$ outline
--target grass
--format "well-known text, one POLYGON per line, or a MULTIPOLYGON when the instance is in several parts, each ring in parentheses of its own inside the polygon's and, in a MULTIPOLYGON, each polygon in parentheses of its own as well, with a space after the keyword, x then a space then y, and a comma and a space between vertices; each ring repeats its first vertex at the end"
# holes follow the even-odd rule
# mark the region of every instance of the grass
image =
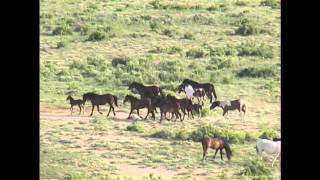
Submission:
MULTIPOLYGON (((73 96, 78 99, 86 92, 111 93, 119 97, 120 106, 116 110, 128 112, 129 106, 121 104, 125 95, 131 93, 127 87, 130 82, 135 81, 150 85, 157 85, 164 88, 164 92, 172 94, 180 98, 185 96, 176 92, 176 88, 184 78, 188 78, 214 84, 219 100, 242 98, 248 103, 248 112, 243 125, 238 112, 231 112, 229 121, 224 120, 221 109, 210 110, 208 100, 202 111, 203 118, 189 119, 182 123, 165 121, 159 125, 159 114, 156 114, 156 121, 147 120, 134 125, 130 122, 113 120, 95 112, 95 118, 86 122, 68 124, 64 121, 41 120, 41 177, 45 179, 58 178, 74 179, 92 177, 100 177, 117 178, 116 164, 112 164, 107 159, 118 162, 117 157, 128 160, 119 164, 143 165, 150 167, 161 167, 186 172, 186 176, 197 176, 202 173, 221 179, 239 179, 246 176, 238 173, 246 164, 246 160, 255 155, 254 142, 266 129, 271 129, 280 135, 280 0, 265 0, 209 1, 205 0, 191 1, 159 1, 147 0, 126 2, 122 1, 59 1, 41 1, 40 16, 40 107, 63 110, 70 108, 65 96, 73 90, 73 96), (210 159, 206 162, 201 162, 201 147, 197 139, 208 124, 214 124, 215 128, 207 128, 209 132, 219 131, 222 135, 230 135, 235 155, 230 163, 210 159), (155 133, 166 138, 150 138, 155 133)), ((271 168, 271 175, 279 177, 279 167, 271 168)), ((253 173, 248 178, 264 178, 253 173)), ((265 133, 265 137, 272 137, 273 133, 265 133)), ((100 109, 105 113, 108 107, 104 106, 100 109)), ((86 103, 86 115, 89 107, 86 103)))

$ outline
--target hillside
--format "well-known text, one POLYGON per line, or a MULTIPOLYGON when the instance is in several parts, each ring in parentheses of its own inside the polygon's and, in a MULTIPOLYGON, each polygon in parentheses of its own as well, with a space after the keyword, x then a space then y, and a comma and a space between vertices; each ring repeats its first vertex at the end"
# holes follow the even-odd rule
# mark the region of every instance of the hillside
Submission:
POLYGON ((280 133, 280 3, 276 0, 239 0, 229 1, 215 0, 181 1, 117 0, 85 0, 81 1, 71 0, 40 0, 40 135, 40 163, 41 179, 62 178, 69 175, 83 177, 105 177, 106 175, 133 176, 141 177, 134 173, 143 165, 147 170, 141 174, 154 171, 156 175, 204 178, 214 177, 238 179, 247 177, 241 171, 253 160, 256 166, 267 169, 263 174, 246 174, 250 179, 254 176, 271 175, 280 178, 280 162, 273 168, 267 160, 259 161, 254 148, 254 140, 266 130, 280 133), (182 98, 184 94, 179 94, 176 89, 185 77, 200 82, 214 84, 219 100, 244 99, 248 106, 248 112, 243 123, 237 111, 231 112, 229 121, 222 117, 222 109, 209 110, 210 104, 206 99, 201 118, 187 119, 183 123, 168 121, 159 124, 160 113, 156 114, 156 122, 150 119, 132 125, 132 120, 126 120, 129 110, 129 103, 123 104, 124 95, 130 94, 136 95, 128 90, 128 86, 133 80, 148 85, 156 85, 164 88, 164 92, 182 98), (202 154, 201 144, 195 140, 197 130, 202 131, 203 126, 213 131, 218 129, 230 136, 234 135, 236 139, 231 146, 234 151, 234 159, 229 162, 220 161, 219 156, 212 160, 214 150, 210 150, 207 162, 201 162, 202 154), (74 115, 70 116, 70 106, 66 100, 67 94, 71 93, 77 99, 82 98, 82 94, 90 91, 115 94, 119 97, 119 105, 116 109, 117 116, 106 118, 108 106, 102 106, 103 116, 95 112, 92 118, 88 117, 91 109, 90 102, 86 103, 85 115, 78 116, 76 106, 74 115), (139 132, 128 131, 126 126, 142 126, 143 130, 139 132), (155 137, 157 133, 163 133, 166 137, 155 137), (121 169, 132 168, 132 174, 121 169))

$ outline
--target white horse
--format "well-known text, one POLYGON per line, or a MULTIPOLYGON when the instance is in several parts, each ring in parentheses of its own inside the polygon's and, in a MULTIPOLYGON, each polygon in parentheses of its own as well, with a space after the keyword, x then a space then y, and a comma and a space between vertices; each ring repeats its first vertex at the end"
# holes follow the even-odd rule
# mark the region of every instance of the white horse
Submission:
MULTIPOLYGON (((200 92, 204 91, 203 88, 194 89, 191 85, 187 85, 181 88, 183 89, 181 89, 186 95, 188 99, 194 99, 195 97, 195 93, 196 91, 200 91, 200 92)), ((198 97, 197 98, 200 104, 200 101, 198 97)))
POLYGON ((268 154, 275 155, 275 157, 272 162, 272 168, 276 159, 280 156, 281 152, 281 141, 274 141, 266 139, 258 139, 256 143, 256 149, 258 154, 262 157, 263 152, 264 153, 268 154))

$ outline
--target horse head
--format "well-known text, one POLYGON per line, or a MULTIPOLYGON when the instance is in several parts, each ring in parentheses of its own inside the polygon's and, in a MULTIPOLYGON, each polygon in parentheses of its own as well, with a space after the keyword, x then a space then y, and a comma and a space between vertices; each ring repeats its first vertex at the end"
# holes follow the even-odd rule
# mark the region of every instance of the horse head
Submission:
POLYGON ((210 109, 214 109, 216 107, 220 105, 220 101, 215 101, 215 103, 214 101, 210 107, 210 109))
POLYGON ((66 101, 71 99, 73 98, 69 95, 66 100, 66 101))
POLYGON ((183 91, 184 91, 184 84, 180 84, 177 89, 179 94, 180 93, 183 91))

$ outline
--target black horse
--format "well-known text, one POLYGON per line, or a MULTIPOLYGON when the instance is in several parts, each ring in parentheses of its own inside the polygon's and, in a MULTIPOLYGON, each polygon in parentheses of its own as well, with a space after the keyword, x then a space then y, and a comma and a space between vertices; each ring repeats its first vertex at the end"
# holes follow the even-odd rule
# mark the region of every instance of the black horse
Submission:
POLYGON ((174 96, 170 95, 167 95, 167 98, 170 100, 174 102, 178 102, 180 104, 180 108, 183 114, 183 118, 182 119, 184 120, 185 115, 188 114, 188 119, 189 117, 189 115, 190 111, 193 119, 194 117, 192 112, 193 108, 193 104, 191 100, 186 98, 179 99, 174 96), (186 112, 187 110, 187 114, 186 112))
POLYGON ((152 98, 150 97, 156 96, 163 95, 161 88, 157 86, 144 86, 143 84, 136 82, 132 82, 129 86, 129 90, 133 91, 133 89, 136 89, 140 95, 141 97, 142 98, 147 97, 152 98))
POLYGON ((211 104, 213 100, 212 93, 216 101, 217 97, 215 90, 214 85, 210 83, 199 83, 189 79, 184 79, 182 83, 184 85, 188 85, 188 84, 192 86, 194 90, 195 89, 203 88, 205 92, 207 97, 210 98, 210 102, 211 104))
POLYGON ((119 99, 115 96, 111 94, 105 94, 101 95, 90 92, 88 93, 86 93, 83 95, 83 99, 84 105, 87 100, 90 100, 92 105, 92 111, 90 115, 91 116, 93 115, 93 111, 95 106, 97 106, 97 109, 100 114, 102 114, 99 109, 99 105, 104 105, 108 103, 110 107, 107 115, 108 117, 111 110, 112 108, 114 116, 116 115, 115 113, 113 104, 115 104, 118 108, 117 99, 119 99))
POLYGON ((69 100, 71 106, 70 108, 71 112, 71 116, 73 112, 73 106, 78 105, 78 106, 80 110, 79 114, 81 114, 81 112, 82 108, 84 113, 84 108, 83 106, 84 102, 80 99, 74 100, 76 99, 73 99, 71 95, 69 95, 66 100, 69 100))

